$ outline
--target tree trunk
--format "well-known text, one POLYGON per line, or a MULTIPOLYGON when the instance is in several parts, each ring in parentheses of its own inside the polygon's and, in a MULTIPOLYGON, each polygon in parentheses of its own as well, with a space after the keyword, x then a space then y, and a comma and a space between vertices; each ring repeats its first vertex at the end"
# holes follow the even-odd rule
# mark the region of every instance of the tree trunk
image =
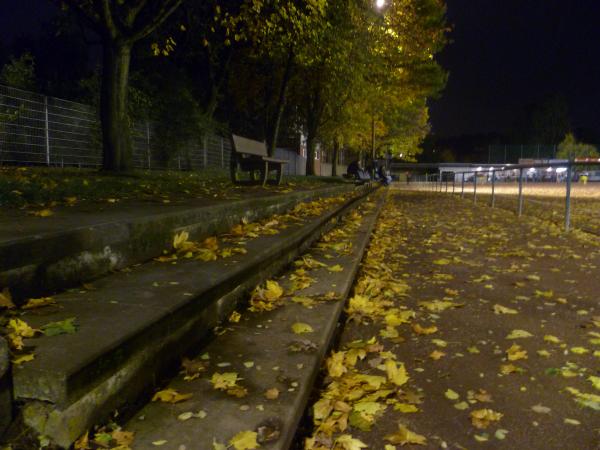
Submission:
POLYGON ((314 88, 311 95, 308 96, 308 106, 306 109, 306 120, 307 142, 307 164, 306 175, 315 175, 315 166, 314 162, 316 141, 321 121, 322 110, 320 84, 317 84, 314 88))
POLYGON ((132 45, 127 42, 113 42, 106 38, 103 48, 103 63, 100 113, 103 136, 103 170, 121 172, 133 170, 132 154, 127 107, 128 79, 132 45))
POLYGON ((306 175, 316 175, 315 170, 315 149, 316 143, 314 134, 309 131, 307 135, 307 152, 306 171, 306 175))
POLYGON ((279 93, 275 110, 275 115, 269 135, 267 138, 268 146, 268 153, 270 157, 274 155, 277 143, 280 125, 285 106, 287 89, 292 73, 292 69, 294 57, 294 52, 290 49, 286 63, 283 76, 281 81, 279 93))
POLYGON ((219 104, 219 97, 221 94, 222 89, 229 76, 229 70, 232 57, 232 52, 229 46, 226 55, 218 59, 221 60, 221 67, 219 67, 216 75, 213 71, 211 67, 208 68, 209 72, 210 88, 210 94, 207 102, 206 115, 208 122, 212 122, 216 110, 219 104))
POLYGON ((332 176, 336 176, 338 175, 337 170, 337 165, 339 154, 339 141, 337 137, 335 137, 333 141, 333 145, 332 166, 332 176))

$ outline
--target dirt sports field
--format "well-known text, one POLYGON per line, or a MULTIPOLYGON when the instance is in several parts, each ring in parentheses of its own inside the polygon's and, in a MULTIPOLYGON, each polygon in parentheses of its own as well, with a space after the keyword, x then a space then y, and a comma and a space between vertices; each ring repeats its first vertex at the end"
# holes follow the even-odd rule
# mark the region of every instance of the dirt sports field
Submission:
POLYGON ((437 193, 390 190, 347 309, 347 317, 338 346, 325 363, 324 378, 311 409, 312 425, 304 442, 304 449, 360 449, 397 450, 401 448, 585 450, 600 449, 600 318, 597 275, 600 267, 600 238, 582 232, 565 233, 559 228, 529 215, 518 219, 511 213, 437 193))
MULTIPOLYGON (((523 214, 543 218, 561 226, 564 224, 565 202, 566 183, 547 182, 539 183, 528 182, 523 184, 524 203, 523 214)), ((591 182, 586 185, 573 182, 571 194, 572 201, 571 208, 571 222, 574 227, 600 236, 600 183, 591 182)), ((516 212, 518 204, 518 183, 497 182, 495 187, 496 199, 496 207, 516 212)), ((477 202, 483 204, 490 204, 491 198, 491 183, 482 184, 478 181, 477 190, 477 202)), ((473 183, 465 183, 464 199, 473 199, 473 183)), ((408 189, 428 190, 427 186, 409 185, 408 189)), ((458 181, 455 186, 455 195, 461 195, 461 185, 458 181)), ((448 182, 448 192, 451 193, 453 187, 451 182, 448 182)), ((442 192, 446 193, 446 185, 442 184, 442 192)), ((404 184, 401 188, 407 188, 404 184)))

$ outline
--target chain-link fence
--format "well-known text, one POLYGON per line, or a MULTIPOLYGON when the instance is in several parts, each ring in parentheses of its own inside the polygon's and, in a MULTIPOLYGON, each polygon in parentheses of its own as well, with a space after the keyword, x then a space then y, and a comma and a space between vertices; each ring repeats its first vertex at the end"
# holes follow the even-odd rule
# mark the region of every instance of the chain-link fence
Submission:
MULTIPOLYGON (((99 167, 102 161, 100 123, 95 110, 91 106, 0 85, 0 164, 99 167)), ((231 146, 229 138, 212 133, 208 133, 196 141, 190 141, 179 154, 166 158, 155 134, 152 122, 135 123, 132 129, 133 153, 134 168, 143 169, 177 169, 184 170, 208 168, 229 168, 231 146)))

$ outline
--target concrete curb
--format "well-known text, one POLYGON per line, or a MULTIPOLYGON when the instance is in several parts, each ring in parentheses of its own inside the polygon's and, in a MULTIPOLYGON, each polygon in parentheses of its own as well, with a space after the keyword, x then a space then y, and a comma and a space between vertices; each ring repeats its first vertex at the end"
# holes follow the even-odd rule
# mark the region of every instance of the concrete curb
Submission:
MULTIPOLYGON (((381 206, 379 201, 373 212, 365 217, 354 238, 351 254, 332 258, 312 253, 313 257, 329 265, 339 264, 345 269, 335 273, 323 268, 310 271, 310 275, 319 282, 296 295, 318 296, 333 291, 341 300, 319 303, 312 310, 291 302, 273 312, 256 314, 245 312, 240 324, 230 325, 231 331, 218 337, 200 352, 210 355, 210 369, 203 378, 188 382, 177 376, 168 386, 182 393, 193 393, 193 398, 180 404, 148 403, 124 428, 136 434, 132 449, 153 448, 153 442, 167 440, 165 448, 188 450, 211 448, 213 439, 225 444, 239 431, 256 430, 263 427, 276 429, 277 437, 261 444, 261 448, 282 450, 290 448, 299 423, 303 416, 324 357, 334 338, 340 317, 349 294, 381 206), (213 372, 235 372, 244 379, 240 383, 250 391, 248 397, 238 399, 213 389, 208 380, 213 372), (304 335, 295 335, 290 329, 293 322, 305 322, 312 326, 314 332, 304 335), (178 420, 180 413, 204 411, 208 414, 204 419, 178 420), (293 342, 310 343, 312 350, 292 352, 288 346, 293 342), (281 393, 276 400, 268 400, 262 395, 275 386, 281 393), (252 362, 249 368, 245 363, 252 362)), ((288 282, 281 280, 283 286, 288 282)))
POLYGON ((0 287, 9 287, 17 302, 27 297, 44 295, 79 285, 83 282, 99 277, 111 271, 146 261, 158 255, 168 247, 174 233, 185 229, 196 239, 227 231, 244 217, 252 221, 288 210, 301 201, 308 201, 320 197, 329 197, 352 191, 354 186, 343 184, 318 189, 219 203, 214 205, 189 207, 181 206, 154 208, 153 212, 142 216, 124 213, 119 216, 103 213, 97 222, 81 226, 75 217, 64 229, 22 236, 0 243, 0 287))
POLYGON ((53 403, 29 402, 23 409, 24 421, 38 432, 52 438, 57 444, 67 447, 81 434, 127 402, 133 400, 156 381, 164 371, 208 333, 211 329, 228 316, 239 300, 253 287, 280 270, 314 242, 322 232, 330 228, 335 217, 353 208, 361 195, 296 229, 289 228, 284 235, 259 238, 248 243, 248 255, 225 271, 217 262, 193 266, 194 261, 181 262, 176 266, 153 263, 146 264, 129 273, 115 274, 96 283, 98 290, 89 292, 87 299, 97 303, 87 302, 76 293, 65 293, 56 297, 63 309, 49 317, 25 317, 34 326, 75 315, 92 328, 82 326, 76 334, 37 339, 38 352, 35 360, 13 371, 16 398, 45 400, 53 403), (110 328, 113 341, 103 347, 93 338, 106 331, 110 328), (130 322, 139 316, 141 321, 137 326, 130 322), (153 282, 158 282, 164 289, 153 288, 153 282), (122 298, 121 302, 108 302, 114 298, 122 298), (93 328, 95 321, 102 325, 93 328))
POLYGON ((10 357, 6 340, 2 337, 0 337, 0 437, 8 427, 12 419, 12 390, 10 366, 10 357))

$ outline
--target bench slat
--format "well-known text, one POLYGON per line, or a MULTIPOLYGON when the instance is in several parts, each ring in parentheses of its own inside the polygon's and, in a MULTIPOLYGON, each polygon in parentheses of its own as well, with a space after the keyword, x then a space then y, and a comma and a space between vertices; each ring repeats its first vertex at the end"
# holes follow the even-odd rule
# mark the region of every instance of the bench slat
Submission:
POLYGON ((232 138, 235 151, 239 153, 246 154, 250 154, 264 157, 268 157, 268 151, 267 153, 266 143, 249 139, 244 137, 232 134, 232 138))
POLYGON ((279 159, 268 157, 263 157, 262 159, 265 161, 270 162, 284 164, 286 164, 290 161, 286 160, 279 159))

